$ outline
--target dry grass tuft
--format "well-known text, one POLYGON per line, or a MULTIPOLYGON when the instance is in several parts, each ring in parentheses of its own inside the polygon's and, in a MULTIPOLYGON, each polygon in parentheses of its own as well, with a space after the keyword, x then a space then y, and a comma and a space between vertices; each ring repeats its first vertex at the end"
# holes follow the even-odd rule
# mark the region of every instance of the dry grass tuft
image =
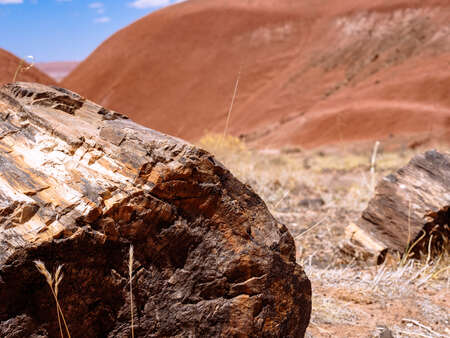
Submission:
POLYGON ((212 153, 221 159, 225 158, 226 159, 231 157, 242 156, 248 152, 248 150, 244 142, 243 142, 238 138, 231 135, 226 135, 210 133, 205 135, 198 141, 197 145, 202 148, 212 153))
POLYGON ((56 303, 57 309, 58 322, 61 336, 63 338, 64 336, 62 327, 61 323, 61 319, 63 321, 66 333, 69 338, 71 337, 64 315, 59 303, 58 298, 58 293, 59 285, 62 281, 63 277, 62 269, 63 265, 59 265, 54 276, 51 275, 47 269, 42 261, 36 260, 34 262, 37 269, 45 278, 50 288, 56 303))

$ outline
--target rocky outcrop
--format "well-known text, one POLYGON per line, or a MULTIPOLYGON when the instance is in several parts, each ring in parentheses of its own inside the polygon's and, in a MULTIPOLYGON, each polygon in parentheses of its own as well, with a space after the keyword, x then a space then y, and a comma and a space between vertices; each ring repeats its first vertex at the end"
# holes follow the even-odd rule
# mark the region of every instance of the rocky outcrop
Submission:
POLYGON ((0 88, 0 337, 55 337, 59 335, 57 313, 50 290, 34 265, 33 260, 42 260, 51 272, 63 264, 64 277, 59 287, 59 300, 72 337, 129 337, 131 312, 128 277, 128 252, 130 244, 134 244, 133 282, 133 305, 135 336, 140 337, 187 336, 206 337, 218 336, 302 337, 308 324, 311 308, 311 286, 302 268, 296 264, 294 241, 287 229, 270 215, 264 203, 251 189, 240 182, 210 154, 182 141, 140 126, 118 113, 107 110, 67 90, 35 84, 15 83, 0 88))

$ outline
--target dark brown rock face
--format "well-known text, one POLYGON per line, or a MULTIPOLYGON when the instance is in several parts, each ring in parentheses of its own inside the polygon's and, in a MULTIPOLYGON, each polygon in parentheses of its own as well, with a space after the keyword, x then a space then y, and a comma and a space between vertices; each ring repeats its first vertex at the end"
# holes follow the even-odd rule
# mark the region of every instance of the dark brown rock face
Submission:
POLYGON ((33 264, 33 260, 42 260, 51 272, 63 263, 64 277, 59 287, 59 300, 73 337, 130 337, 130 301, 128 277, 128 252, 130 244, 134 244, 133 292, 135 336, 140 337, 182 336, 187 337, 303 337, 311 312, 311 286, 303 270, 295 261, 295 245, 290 233, 270 215, 263 201, 249 188, 241 183, 209 154, 182 141, 140 126, 120 114, 105 109, 69 91, 35 84, 15 83, 0 88, 0 337, 57 337, 59 333, 56 310, 50 289, 33 264))

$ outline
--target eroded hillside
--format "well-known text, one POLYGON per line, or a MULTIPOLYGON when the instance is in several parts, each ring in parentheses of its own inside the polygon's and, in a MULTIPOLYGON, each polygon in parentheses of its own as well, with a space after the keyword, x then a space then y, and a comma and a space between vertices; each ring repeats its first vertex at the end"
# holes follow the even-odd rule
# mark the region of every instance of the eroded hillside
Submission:
POLYGON ((194 141, 209 132, 223 132, 236 83, 239 78, 236 98, 230 118, 228 131, 260 147, 300 146, 305 147, 380 139, 394 142, 426 142, 430 139, 447 140, 450 114, 450 97, 447 92, 450 84, 450 7, 448 1, 377 1, 371 2, 351 0, 337 3, 328 1, 250 1, 199 0, 181 3, 153 13, 120 31, 106 41, 65 80, 63 84, 113 109, 126 112, 140 123, 194 141))

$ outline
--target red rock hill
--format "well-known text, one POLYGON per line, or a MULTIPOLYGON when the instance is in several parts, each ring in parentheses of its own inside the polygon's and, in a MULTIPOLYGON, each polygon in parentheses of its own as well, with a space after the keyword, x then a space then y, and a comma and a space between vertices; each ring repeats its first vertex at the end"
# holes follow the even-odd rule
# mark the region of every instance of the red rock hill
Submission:
POLYGON ((64 80, 62 85, 81 93, 107 107, 127 113, 140 124, 191 140, 196 140, 207 132, 223 132, 235 84, 240 70, 239 88, 230 120, 229 132, 262 147, 279 147, 289 145, 312 147, 343 142, 370 141, 376 139, 447 139, 450 126, 450 30, 450 2, 446 0, 377 0, 373 1, 353 0, 333 1, 295 0, 190 0, 153 13, 118 32, 101 45, 64 80))

